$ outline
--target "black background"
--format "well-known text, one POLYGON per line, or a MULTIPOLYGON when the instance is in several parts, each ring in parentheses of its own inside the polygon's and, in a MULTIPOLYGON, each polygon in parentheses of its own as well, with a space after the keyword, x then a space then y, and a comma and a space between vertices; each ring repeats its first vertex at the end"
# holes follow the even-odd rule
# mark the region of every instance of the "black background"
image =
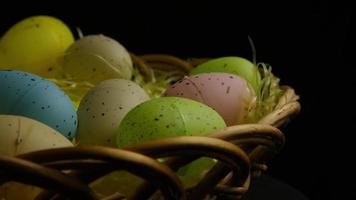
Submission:
POLYGON ((288 0, 283 3, 250 3, 219 1, 212 2, 208 1, 193 4, 176 1, 157 2, 123 1, 112 2, 98 1, 66 2, 38 2, 25 3, 19 1, 17 5, 2 5, 0 16, 0 34, 16 22, 31 15, 46 14, 60 18, 73 29, 79 26, 85 35, 101 33, 116 39, 132 52, 137 54, 152 53, 166 53, 184 57, 215 57, 233 55, 251 58, 251 51, 247 38, 249 34, 254 41, 257 51, 257 60, 271 64, 275 75, 281 78, 281 83, 292 86, 301 97, 302 113, 283 129, 287 139, 286 148, 270 163, 269 174, 295 187, 312 199, 356 199, 355 168, 354 144, 355 102, 354 94, 355 74, 353 47, 356 35, 355 8, 348 4, 336 3, 329 1, 313 1, 295 3, 288 0))

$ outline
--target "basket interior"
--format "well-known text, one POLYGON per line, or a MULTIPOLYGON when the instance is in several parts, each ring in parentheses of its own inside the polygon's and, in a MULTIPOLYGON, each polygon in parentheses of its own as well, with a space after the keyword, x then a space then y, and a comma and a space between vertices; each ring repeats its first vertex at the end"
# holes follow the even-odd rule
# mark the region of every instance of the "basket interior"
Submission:
MULTIPOLYGON (((73 199, 176 199, 216 199, 239 198, 248 190, 252 176, 258 176, 267 169, 267 164, 283 147, 285 140, 284 135, 278 128, 291 120, 300 110, 299 98, 290 86, 280 86, 281 94, 271 110, 252 123, 230 126, 212 133, 205 137, 194 136, 190 137, 185 136, 168 138, 142 143, 121 149, 95 146, 82 146, 38 151, 13 157, 0 156, 0 180, 2 185, 13 184, 13 181, 40 187, 44 189, 33 192, 36 200, 72 198, 73 199), (93 182, 117 170, 127 171, 140 178, 136 187, 132 189, 130 194, 113 193, 107 196, 99 195, 90 187, 93 182), (216 162, 194 186, 185 188, 174 171, 201 157, 213 158, 216 162)), ((169 55, 156 54, 139 56, 131 54, 135 67, 136 72, 133 79, 147 90, 152 97, 158 96, 166 86, 186 75, 191 68, 209 59, 189 59, 185 60, 169 55)), ((92 85, 85 83, 75 83, 62 80, 54 80, 59 86, 68 91, 74 101, 79 101, 92 85)), ((25 187, 20 185, 20 189, 25 187)))

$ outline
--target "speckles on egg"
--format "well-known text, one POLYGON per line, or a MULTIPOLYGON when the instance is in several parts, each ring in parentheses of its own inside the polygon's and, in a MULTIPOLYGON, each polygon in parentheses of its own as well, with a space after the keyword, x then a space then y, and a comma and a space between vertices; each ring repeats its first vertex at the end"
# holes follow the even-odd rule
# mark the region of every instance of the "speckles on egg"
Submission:
POLYGON ((68 47, 74 40, 73 36, 69 28, 60 20, 49 16, 34 16, 20 21, 10 28, 1 38, 1 60, 2 66, 8 66, 14 69, 26 71, 46 77, 54 77, 60 73, 56 66, 59 58, 60 58, 68 47))
POLYGON ((61 89, 54 84, 38 76, 26 72, 16 71, 0 71, 1 76, 0 76, 0 114, 11 114, 25 116, 35 119, 44 123, 57 130, 67 137, 71 138, 66 134, 69 132, 76 133, 76 126, 70 123, 70 117, 74 115, 76 121, 76 111, 70 100, 61 89), (3 80, 1 77, 8 77, 3 80), (57 127, 58 123, 61 125, 57 127), (64 123, 63 120, 67 120, 64 123))
POLYGON ((154 99, 143 103, 136 107, 127 114, 120 125, 117 137, 117 143, 119 147, 122 147, 140 142, 166 137, 185 135, 206 135, 216 128, 222 128, 226 126, 222 118, 214 111, 210 108, 198 102, 183 98, 169 97, 161 97, 163 98, 154 99), (207 121, 211 125, 205 126, 207 121))
POLYGON ((126 114, 130 110, 137 105, 149 99, 148 95, 146 93, 142 88, 132 81, 121 79, 112 79, 101 82, 88 92, 81 102, 78 111, 79 121, 80 121, 78 129, 77 140, 80 144, 90 144, 110 146, 115 146, 115 134, 122 119, 126 114))
POLYGON ((12 156, 24 153, 57 147, 62 147, 73 146, 73 144, 61 134, 56 131, 48 126, 42 123, 32 119, 26 117, 10 115, 0 115, 0 134, 0 154, 12 156))
POLYGON ((246 108, 250 107, 255 97, 252 89, 250 89, 249 85, 245 79, 231 74, 214 72, 216 73, 203 73, 198 75, 194 75, 190 77, 186 77, 166 90, 164 94, 166 96, 177 96, 192 99, 203 103, 215 110, 223 117, 228 125, 233 125, 243 123, 244 118, 247 114, 246 108))
POLYGON ((103 35, 88 35, 78 40, 68 49, 64 58, 63 66, 65 73, 69 74, 74 80, 84 80, 96 84, 104 80, 115 78, 131 79, 133 68, 132 60, 126 49, 119 43, 113 39, 103 35))
MULTIPOLYGON (((190 71, 190 74, 193 75, 211 72, 221 72, 233 74, 242 77, 249 82, 254 90, 254 92, 259 91, 259 87, 261 79, 260 73, 259 73, 258 69, 253 63, 246 59, 241 57, 223 57, 219 58, 213 59, 201 64, 194 68, 190 71)), ((233 79, 232 75, 230 78, 233 79)))
MULTIPOLYGON (((118 147, 124 147, 142 142, 166 137, 183 136, 190 136, 194 135, 203 136, 208 134, 216 130, 226 127, 225 123, 219 114, 207 106, 195 101, 184 98, 174 97, 163 97, 144 102, 130 111, 123 120, 119 128, 117 135, 117 143, 118 147)), ((193 169, 191 164, 190 164, 181 169, 185 172, 180 174, 185 181, 202 177, 193 169)), ((202 164, 208 166, 199 159, 195 161, 198 166, 202 164)))

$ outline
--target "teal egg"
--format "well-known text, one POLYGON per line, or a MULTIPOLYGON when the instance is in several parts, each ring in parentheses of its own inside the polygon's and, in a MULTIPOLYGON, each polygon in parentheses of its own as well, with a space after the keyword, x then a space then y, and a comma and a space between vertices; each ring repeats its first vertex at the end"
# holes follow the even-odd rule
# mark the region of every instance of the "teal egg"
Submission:
POLYGON ((0 71, 0 114, 24 116, 41 122, 51 127, 61 133, 68 138, 73 138, 76 132, 77 124, 77 116, 75 108, 67 95, 57 86, 53 83, 39 76, 26 72, 9 70, 7 71, 0 71))

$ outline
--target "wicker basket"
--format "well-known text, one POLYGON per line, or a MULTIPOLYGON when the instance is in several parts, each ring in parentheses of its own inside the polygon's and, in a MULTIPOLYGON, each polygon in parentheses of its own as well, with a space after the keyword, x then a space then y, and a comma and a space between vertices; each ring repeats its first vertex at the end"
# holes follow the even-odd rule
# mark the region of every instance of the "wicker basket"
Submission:
MULTIPOLYGON (((267 169, 266 164, 280 151, 284 144, 285 137, 278 128, 299 112, 300 108, 298 97, 292 88, 287 86, 282 86, 283 93, 273 111, 265 116, 257 123, 231 126, 210 134, 209 137, 186 136, 169 138, 147 142, 122 149, 94 146, 63 148, 39 151, 13 157, 0 156, 0 185, 10 181, 15 181, 40 187, 44 189, 35 200, 57 199, 99 199, 88 185, 95 180, 115 170, 125 170, 147 180, 136 188, 136 193, 129 199, 168 199, 172 200, 179 199, 236 199, 243 196, 249 188, 251 177, 258 176, 267 169), (194 188, 184 188, 174 172, 182 166, 202 156, 217 159, 217 163, 201 180, 194 188), (157 158, 167 157, 164 162, 158 162, 157 158)), ((179 69, 180 76, 185 74, 196 64, 207 59, 193 59, 186 61, 170 55, 150 55, 138 56, 132 55, 133 61, 148 82, 152 77, 152 70, 158 69, 163 70, 179 69)), ((125 199, 125 194, 116 193, 103 199, 125 199)))

